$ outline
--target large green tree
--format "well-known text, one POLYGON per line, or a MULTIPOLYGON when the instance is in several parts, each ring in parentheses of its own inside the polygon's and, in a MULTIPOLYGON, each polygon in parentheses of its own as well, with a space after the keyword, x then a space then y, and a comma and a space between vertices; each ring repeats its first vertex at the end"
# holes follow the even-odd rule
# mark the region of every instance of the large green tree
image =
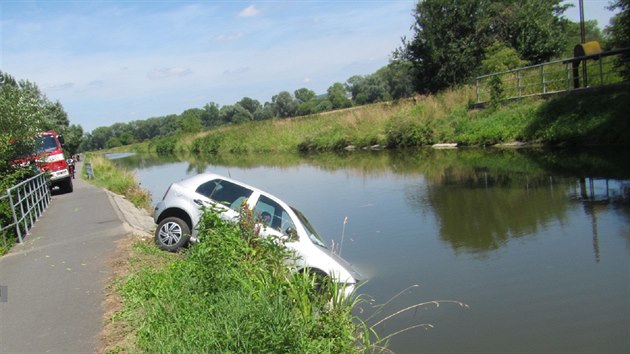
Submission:
POLYGON ((220 108, 218 104, 214 102, 210 102, 203 107, 203 111, 201 115, 201 119, 203 126, 207 128, 216 126, 221 124, 220 112, 220 108))
POLYGON ((355 75, 348 79, 346 85, 355 103, 360 105, 384 101, 391 100, 391 96, 389 92, 389 88, 387 82, 377 75, 373 74, 365 76, 355 75))
POLYGON ((83 129, 81 125, 75 124, 71 124, 65 131, 64 136, 65 144, 64 149, 69 155, 73 155, 79 152, 80 147, 83 140, 83 133, 84 135, 83 129))
POLYGON ((486 56, 486 49, 497 41, 504 43, 518 52, 520 57, 530 62, 542 62, 559 55, 566 46, 566 28, 568 21, 561 16, 568 6, 562 4, 562 0, 504 0, 500 1, 482 0, 423 0, 417 4, 414 14, 413 35, 411 39, 403 38, 403 46, 393 54, 397 61, 409 61, 413 65, 416 89, 421 92, 435 92, 445 88, 467 82, 480 72, 480 63, 486 56))
POLYGON ((18 82, 10 75, 0 71, 0 127, 2 127, 2 134, 0 134, 0 175, 2 179, 2 186, 5 187, 14 182, 16 177, 13 162, 20 157, 28 155, 33 150, 35 134, 43 129, 43 112, 41 108, 41 96, 33 92, 34 85, 24 81, 18 82))
POLYGON ((403 48, 394 55, 400 60, 408 60, 414 64, 415 84, 418 91, 423 92, 434 92, 464 82, 476 73, 478 66, 484 55, 484 47, 489 44, 489 39, 484 33, 482 29, 485 23, 483 0, 424 0, 417 3, 414 15, 413 36, 410 40, 403 38, 403 48))
POLYGON ((294 95, 296 99, 299 103, 303 103, 311 101, 316 99, 316 93, 313 91, 307 88, 300 88, 294 92, 294 95))
POLYGON ((386 83, 389 90, 389 95, 394 99, 398 99, 412 96, 415 92, 413 77, 413 64, 409 61, 396 61, 392 61, 386 66, 380 69, 374 74, 386 83))
POLYGON ((498 40, 515 49, 519 54, 521 58, 532 63, 540 63, 561 55, 566 46, 570 23, 563 15, 567 8, 571 6, 562 0, 505 0, 501 1, 484 1, 483 6, 481 31, 484 36, 490 36, 493 42, 498 40))
POLYGON ((332 105, 332 109, 338 109, 347 108, 352 106, 352 101, 347 97, 347 93, 346 88, 342 83, 337 82, 330 86, 327 91, 328 96, 327 97, 329 101, 330 101, 332 105))
POLYGON ((298 103, 291 93, 287 91, 283 91, 272 97, 272 105, 276 116, 284 118, 296 115, 298 103))
POLYGON ((45 102, 43 105, 43 113, 44 125, 46 130, 52 130, 57 132, 61 134, 65 133, 65 131, 70 125, 69 121, 68 116, 60 102, 56 101, 57 102, 45 102))
POLYGON ((220 117, 224 123, 233 123, 237 124, 253 120, 253 116, 251 112, 250 112, 242 106, 237 103, 233 105, 227 105, 223 106, 220 110, 220 117))
POLYGON ((202 122, 201 117, 203 113, 203 110, 197 108, 193 108, 185 111, 181 114, 180 121, 180 130, 187 133, 194 133, 200 131, 202 127, 202 122))
POLYGON ((630 0, 614 0, 609 7, 609 9, 615 11, 619 11, 616 15, 612 17, 610 26, 609 26, 604 30, 608 36, 609 47, 618 49, 630 47, 630 0))
POLYGON ((248 97, 244 97, 238 102, 237 103, 242 107, 248 111, 253 115, 258 111, 262 109, 262 106, 259 101, 248 97))
MULTIPOLYGON (((608 9, 620 11, 611 20, 611 24, 605 31, 609 38, 608 45, 610 48, 621 49, 630 47, 630 0, 615 0, 608 9)), ((630 79, 630 54, 624 54, 617 64, 624 78, 630 79)))

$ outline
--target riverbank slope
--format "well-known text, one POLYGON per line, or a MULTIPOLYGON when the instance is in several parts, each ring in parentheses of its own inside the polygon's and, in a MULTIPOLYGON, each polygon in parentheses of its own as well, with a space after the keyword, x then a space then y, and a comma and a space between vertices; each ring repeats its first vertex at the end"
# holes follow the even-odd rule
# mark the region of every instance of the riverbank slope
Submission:
POLYGON ((310 116, 254 122, 219 127, 208 131, 159 138, 131 146, 125 146, 120 149, 147 152, 168 153, 181 152, 199 154, 263 152, 315 151, 416 147, 444 143, 456 144, 460 146, 486 146, 500 144, 522 144, 586 146, 619 146, 630 145, 630 107, 627 103, 630 99, 630 84, 555 95, 545 98, 533 97, 481 109, 472 108, 475 97, 474 87, 465 87, 446 91, 436 95, 420 96, 408 100, 375 104, 310 116))

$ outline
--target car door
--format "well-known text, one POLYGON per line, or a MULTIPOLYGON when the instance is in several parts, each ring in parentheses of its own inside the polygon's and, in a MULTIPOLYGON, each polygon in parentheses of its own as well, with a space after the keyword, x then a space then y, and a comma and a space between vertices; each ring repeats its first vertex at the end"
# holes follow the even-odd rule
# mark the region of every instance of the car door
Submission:
POLYGON ((253 209, 256 222, 258 228, 261 236, 266 237, 271 236, 283 239, 294 237, 296 237, 296 228, 295 223, 292 219, 291 215, 284 206, 264 194, 261 194, 258 199, 253 209))
POLYGON ((198 186, 196 190, 198 198, 193 201, 201 207, 206 207, 215 208, 219 210, 222 219, 234 222, 238 219, 240 210, 242 205, 247 202, 248 198, 252 195, 253 191, 247 187, 222 179, 213 179, 198 186))

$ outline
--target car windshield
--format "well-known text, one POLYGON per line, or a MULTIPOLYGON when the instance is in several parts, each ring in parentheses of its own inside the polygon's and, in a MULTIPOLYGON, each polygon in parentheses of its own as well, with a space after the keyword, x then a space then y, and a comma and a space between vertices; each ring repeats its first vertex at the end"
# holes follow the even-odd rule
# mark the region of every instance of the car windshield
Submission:
POLYGON ((44 135, 39 137, 38 136, 36 143, 36 149, 37 149, 36 153, 50 152, 56 150, 57 146, 54 137, 51 135, 44 135))
POLYGON ((305 228, 310 240, 315 244, 321 247, 326 248, 327 248, 314 228, 302 213, 298 210, 292 207, 291 208, 295 213, 305 228))

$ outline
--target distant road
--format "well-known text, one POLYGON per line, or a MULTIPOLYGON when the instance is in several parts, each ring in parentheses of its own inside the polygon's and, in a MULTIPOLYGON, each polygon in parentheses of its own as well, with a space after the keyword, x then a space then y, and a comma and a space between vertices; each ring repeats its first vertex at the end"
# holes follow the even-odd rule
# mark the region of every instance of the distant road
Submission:
POLYGON ((102 328, 104 289, 110 270, 107 260, 116 250, 115 241, 126 236, 128 232, 105 191, 77 178, 74 182, 74 193, 53 195, 51 204, 21 245, 16 245, 11 252, 0 259, 0 286, 7 290, 7 298, 0 302, 0 353, 94 353, 99 347, 98 336, 102 328))

